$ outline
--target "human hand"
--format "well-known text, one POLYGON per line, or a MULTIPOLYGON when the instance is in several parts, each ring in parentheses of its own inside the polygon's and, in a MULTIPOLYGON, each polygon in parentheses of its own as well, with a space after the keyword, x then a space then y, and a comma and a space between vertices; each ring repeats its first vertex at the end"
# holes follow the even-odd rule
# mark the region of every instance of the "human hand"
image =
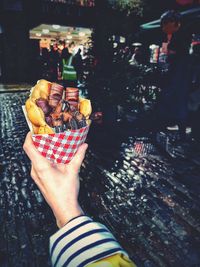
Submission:
POLYGON ((78 197, 80 184, 79 179, 78 173, 85 155, 87 144, 81 145, 78 150, 74 157, 68 165, 60 164, 56 164, 52 163, 40 154, 35 147, 32 140, 31 133, 28 133, 24 143, 23 148, 30 159, 32 163, 31 175, 33 179, 39 188, 45 199, 51 208, 53 212, 57 222, 58 227, 60 228, 65 225, 68 221, 77 216, 84 214, 78 202, 78 197))

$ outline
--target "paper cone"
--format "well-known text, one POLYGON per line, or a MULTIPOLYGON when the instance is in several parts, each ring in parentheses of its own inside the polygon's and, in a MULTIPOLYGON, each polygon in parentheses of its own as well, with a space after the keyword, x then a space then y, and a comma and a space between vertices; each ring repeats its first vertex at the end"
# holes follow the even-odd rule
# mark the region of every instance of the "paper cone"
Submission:
POLYGON ((55 163, 62 163, 66 164, 70 162, 78 149, 79 146, 85 142, 89 129, 89 125, 85 127, 77 130, 69 130, 63 133, 47 134, 36 135, 32 135, 33 141, 34 144, 40 153, 49 160, 55 163))
MULTIPOLYGON (((85 142, 89 129, 89 125, 87 126, 77 130, 68 130, 62 133, 45 134, 32 134, 32 136, 33 142, 38 151, 45 157, 49 160, 55 163, 61 163, 66 164, 70 162, 81 144, 85 142)), ((32 133, 33 133, 32 126, 27 116, 26 110, 24 106, 22 108, 27 122, 30 129, 32 133)))

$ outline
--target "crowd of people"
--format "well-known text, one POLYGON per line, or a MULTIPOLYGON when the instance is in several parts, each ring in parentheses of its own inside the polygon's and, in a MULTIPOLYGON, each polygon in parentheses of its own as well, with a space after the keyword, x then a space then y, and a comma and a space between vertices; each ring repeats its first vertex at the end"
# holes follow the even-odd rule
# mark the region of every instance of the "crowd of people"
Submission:
POLYGON ((65 86, 79 86, 82 84, 83 70, 83 61, 82 54, 83 52, 81 48, 76 46, 74 42, 72 42, 67 46, 64 41, 62 44, 58 45, 56 44, 51 46, 49 51, 47 48, 42 48, 39 61, 40 69, 40 73, 43 78, 54 82, 58 81, 65 86))
MULTIPOLYGON (((133 65, 137 65, 145 63, 145 58, 143 45, 140 43, 133 43, 130 45, 129 45, 125 43, 118 43, 114 42, 113 47, 114 45, 114 57, 113 61, 115 62, 126 61, 128 64, 133 65)), ((147 64, 147 60, 146 58, 146 62, 147 64)))
POLYGON ((200 141, 200 125, 199 125, 200 109, 200 42, 193 42, 191 33, 183 28, 181 15, 175 11, 171 10, 164 13, 161 17, 161 34, 158 36, 157 45, 151 45, 156 48, 153 53, 148 47, 143 47, 142 43, 134 43, 130 46, 126 45, 127 44, 116 45, 114 54, 116 63, 124 60, 132 66, 139 66, 143 65, 151 67, 156 67, 156 75, 152 76, 158 81, 154 81, 160 88, 160 92, 156 101, 154 122, 154 127, 156 131, 168 128, 171 129, 176 129, 178 126, 179 132, 180 140, 185 140, 187 136, 186 131, 187 126, 191 127, 192 131, 192 136, 195 140, 200 141))
POLYGON ((200 131, 199 123, 197 117, 199 117, 200 103, 199 93, 200 87, 199 79, 200 73, 200 55, 199 50, 200 44, 198 43, 192 46, 193 50, 192 53, 190 50, 192 42, 192 37, 189 32, 187 32, 182 29, 181 16, 178 12, 171 10, 173 11, 168 11, 161 16, 161 27, 164 35, 161 41, 162 43, 162 51, 165 50, 166 56, 164 67, 165 68, 167 64, 167 71, 165 70, 165 74, 161 82, 161 93, 159 98, 156 112, 157 116, 158 127, 173 125, 177 125, 179 130, 180 140, 186 140, 186 130, 187 126, 191 126, 192 130, 192 136, 199 141, 200 131), (195 94, 195 103, 191 100, 194 99, 195 94))

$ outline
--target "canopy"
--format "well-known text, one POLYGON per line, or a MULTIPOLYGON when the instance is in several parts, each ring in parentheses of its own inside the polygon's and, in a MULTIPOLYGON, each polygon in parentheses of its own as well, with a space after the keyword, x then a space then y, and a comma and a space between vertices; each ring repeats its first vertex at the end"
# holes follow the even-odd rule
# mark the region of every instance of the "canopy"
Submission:
MULTIPOLYGON (((195 7, 197 8, 193 8, 180 13, 182 15, 183 19, 193 17, 191 18, 195 18, 195 17, 200 19, 200 7, 195 7)), ((140 27, 145 30, 154 29, 159 28, 160 26, 160 19, 153 21, 148 23, 142 24, 140 27)))

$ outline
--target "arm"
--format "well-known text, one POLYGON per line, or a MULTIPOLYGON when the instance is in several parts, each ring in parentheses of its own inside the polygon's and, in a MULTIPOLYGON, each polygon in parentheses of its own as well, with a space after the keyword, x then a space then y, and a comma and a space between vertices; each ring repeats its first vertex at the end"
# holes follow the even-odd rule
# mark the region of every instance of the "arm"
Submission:
MULTIPOLYGON (((50 254, 53 266, 61 267, 62 266, 87 266, 93 263, 113 255, 121 255, 128 257, 127 253, 124 251, 114 237, 104 225, 95 222, 89 217, 85 215, 79 204, 78 199, 79 189, 80 185, 79 180, 78 173, 85 155, 87 144, 83 144, 78 150, 76 154, 70 163, 66 165, 60 164, 53 164, 41 155, 37 150, 33 144, 31 134, 29 133, 26 138, 24 145, 24 149, 28 156, 32 162, 31 176, 39 188, 45 199, 51 208, 55 216, 58 227, 61 229, 50 238, 50 254)), ((133 265, 121 265, 110 265, 113 266, 135 266, 133 265)))

